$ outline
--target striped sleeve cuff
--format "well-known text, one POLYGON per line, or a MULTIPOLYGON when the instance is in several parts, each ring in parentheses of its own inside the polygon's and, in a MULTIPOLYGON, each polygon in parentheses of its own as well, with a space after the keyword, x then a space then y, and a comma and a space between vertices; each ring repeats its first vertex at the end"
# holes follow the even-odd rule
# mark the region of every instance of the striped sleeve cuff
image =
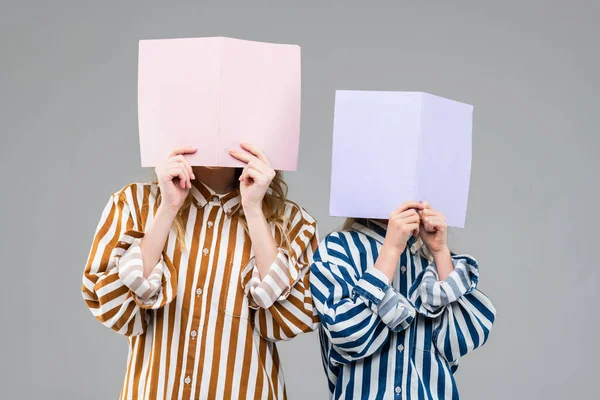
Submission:
POLYGON ((389 281, 386 275, 375 267, 368 267, 365 272, 357 283, 353 290, 354 295, 363 298, 371 308, 375 311, 383 299, 390 286, 389 281))
POLYGON ((390 285, 387 277, 379 270, 373 267, 369 267, 358 282, 353 291, 354 296, 362 298, 373 312, 377 313, 383 322, 393 331, 397 332, 407 328, 413 320, 416 313, 414 308, 410 302, 390 285))
POLYGON ((445 306, 456 301, 463 296, 467 295, 476 289, 479 277, 479 272, 478 265, 475 259, 467 255, 453 255, 453 259, 454 269, 444 281, 439 281, 439 277, 435 264, 431 263, 424 271, 418 275, 409 292, 409 299, 415 306, 418 312, 429 317, 437 317, 442 313, 445 306))
POLYGON ((138 237, 133 237, 126 234, 120 239, 123 239, 118 243, 128 245, 128 247, 114 258, 119 278, 123 284, 129 288, 134 295, 134 299, 138 305, 144 308, 152 308, 157 303, 165 275, 165 271, 169 272, 164 259, 161 254, 161 258, 148 277, 144 278, 143 270, 144 271, 142 254, 140 244, 142 239, 138 237))
POLYGON ((291 288, 298 278, 299 272, 295 262, 291 262, 287 251, 283 249, 278 249, 278 253, 267 274, 261 279, 254 256, 242 271, 241 282, 244 290, 249 301, 249 306, 254 309, 263 308, 270 308, 277 301, 285 300, 290 294, 291 288))

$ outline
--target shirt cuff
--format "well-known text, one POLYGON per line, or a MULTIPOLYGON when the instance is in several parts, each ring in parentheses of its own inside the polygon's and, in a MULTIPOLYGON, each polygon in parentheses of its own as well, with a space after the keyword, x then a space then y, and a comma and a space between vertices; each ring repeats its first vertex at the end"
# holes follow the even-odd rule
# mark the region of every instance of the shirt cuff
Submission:
POLYGON ((270 308, 277 301, 285 300, 289 295, 292 287, 297 280, 299 276, 298 264, 290 259, 287 251, 280 248, 276 257, 265 276, 261 279, 254 256, 242 271, 241 283, 244 291, 249 301, 249 305, 251 309, 270 308))
POLYGON ((360 297, 375 311, 385 296, 389 288, 390 288, 389 281, 386 275, 375 267, 372 266, 367 268, 365 272, 359 280, 353 290, 354 297, 360 297))
POLYGON ((430 263, 426 269, 420 273, 409 291, 409 298, 419 313, 423 314, 429 317, 436 317, 442 313, 445 306, 472 292, 477 287, 479 276, 479 272, 478 265, 475 259, 467 255, 452 255, 454 269, 444 281, 439 281, 439 276, 434 263, 430 263))
POLYGON ((119 278, 124 285, 134 294, 134 300, 141 308, 152 308, 158 299, 160 290, 163 283, 163 279, 167 266, 162 255, 160 259, 148 277, 144 279, 144 272, 143 259, 140 244, 144 233, 136 232, 127 232, 121 237, 116 249, 115 262, 119 278))
POLYGON ((369 267, 362 276, 353 290, 353 295, 362 299, 381 319, 392 331, 397 332, 407 328, 412 322, 416 314, 415 310, 411 303, 400 293, 391 286, 386 275, 375 267, 369 267))

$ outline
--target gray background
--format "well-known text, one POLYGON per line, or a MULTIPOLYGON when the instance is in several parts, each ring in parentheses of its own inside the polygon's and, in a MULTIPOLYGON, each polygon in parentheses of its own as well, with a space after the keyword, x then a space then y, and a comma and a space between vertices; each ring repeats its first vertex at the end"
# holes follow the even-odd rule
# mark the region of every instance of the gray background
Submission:
MULTIPOLYGON (((297 44, 303 47, 303 97, 300 171, 287 174, 292 197, 319 219, 322 235, 342 222, 327 216, 334 89, 414 90, 428 91, 475 105, 473 169, 467 229, 451 232, 452 247, 477 255, 482 269, 481 287, 492 298, 500 313, 489 344, 464 359, 456 377, 464 399, 557 399, 599 396, 598 379, 598 252, 598 121, 600 9, 597 1, 324 1, 171 2, 167 1, 55 1, 1 1, 0 18, 0 112, 2 168, 1 225, 2 344, 0 385, 3 398, 76 399, 117 399, 124 373, 127 342, 95 321, 80 297, 81 276, 95 226, 109 194, 131 181, 146 178, 150 172, 139 167, 136 103, 137 41, 144 38, 223 36, 297 44)), ((327 397, 315 333, 281 345, 290 399, 327 397)))

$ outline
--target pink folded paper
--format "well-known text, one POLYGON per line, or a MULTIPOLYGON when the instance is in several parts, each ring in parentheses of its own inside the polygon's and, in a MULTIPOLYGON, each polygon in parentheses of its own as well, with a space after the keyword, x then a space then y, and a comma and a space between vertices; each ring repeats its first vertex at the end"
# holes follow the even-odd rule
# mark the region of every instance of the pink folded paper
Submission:
POLYGON ((273 44, 217 37, 184 39, 142 40, 139 44, 138 106, 140 146, 142 166, 154 166, 163 161, 174 148, 192 146, 199 150, 194 154, 186 156, 191 165, 236 167, 244 164, 228 155, 229 148, 239 149, 240 142, 249 142, 262 149, 266 154, 275 170, 297 170, 300 124, 301 76, 300 47, 295 45, 273 44))

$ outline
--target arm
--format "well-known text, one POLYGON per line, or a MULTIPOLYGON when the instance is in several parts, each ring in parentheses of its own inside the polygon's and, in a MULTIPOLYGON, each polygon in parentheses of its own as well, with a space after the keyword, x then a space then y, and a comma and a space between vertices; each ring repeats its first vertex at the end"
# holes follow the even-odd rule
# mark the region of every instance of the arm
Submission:
POLYGON ((439 278, 439 280, 444 281, 454 270, 454 265, 451 253, 447 247, 438 252, 432 252, 434 262, 439 278))
POLYGON ((153 273, 153 266, 160 261, 163 249, 167 241, 172 225, 192 186, 191 180, 195 178, 192 168, 186 160, 185 155, 195 153, 196 148, 184 147, 172 151, 164 164, 157 165, 155 169, 161 196, 160 204, 141 241, 140 246, 142 269, 142 278, 147 278, 153 273))
MULTIPOLYGON (((390 286, 387 276, 372 265, 376 263, 370 258, 371 251, 367 251, 367 262, 372 264, 361 276, 357 276, 357 270, 361 270, 360 266, 355 266, 351 257, 350 244, 345 238, 346 235, 333 233, 329 235, 319 247, 311 267, 311 285, 314 302, 324 331, 333 348, 332 361, 339 363, 349 363, 370 356, 379 350, 387 342, 390 332, 399 332, 408 327, 414 318, 415 311, 409 302, 399 293, 390 286)), ((350 233, 354 241, 361 240, 356 233, 350 233)), ((376 246, 371 241, 367 246, 376 246)))
POLYGON ((487 341, 495 319, 496 311, 492 303, 484 294, 477 290, 479 275, 477 262, 469 255, 452 256, 453 270, 444 280, 440 281, 435 264, 430 264, 417 278, 409 291, 409 297, 419 313, 427 317, 436 318, 436 327, 434 331, 434 345, 440 354, 450 363, 456 367, 460 357, 481 346, 487 341))
POLYGON ((251 239, 253 246, 256 267, 260 278, 263 278, 268 275, 271 266, 278 255, 278 249, 270 226, 265 217, 261 206, 243 210, 248 224, 249 235, 251 239))
POLYGON ((144 333, 147 324, 146 320, 145 309, 154 309, 162 307, 173 299, 176 293, 176 279, 175 270, 168 258, 163 255, 153 267, 147 279, 143 277, 142 258, 140 244, 144 234, 133 215, 140 215, 139 210, 131 210, 125 199, 129 196, 143 196, 143 188, 138 189, 135 184, 112 196, 105 208, 97 228, 93 243, 83 275, 82 294, 87 306, 98 320, 111 329, 127 336, 139 335, 144 333))
MULTIPOLYGON (((286 218, 289 222, 288 231, 289 246, 276 247, 276 256, 261 277, 259 269, 257 253, 250 261, 242 271, 241 280, 243 288, 248 298, 250 307, 257 310, 254 316, 255 327, 264 338, 274 341, 288 340, 302 333, 316 329, 317 319, 312 303, 309 280, 309 269, 313 254, 318 244, 318 238, 316 222, 306 211, 292 203, 287 203, 285 211, 286 218)), ((269 226, 269 235, 272 239, 276 235, 274 227, 269 226)))
POLYGON ((143 268, 143 277, 148 278, 153 270, 153 266, 157 265, 161 258, 163 249, 168 238, 172 224, 177 214, 177 210, 170 209, 163 204, 158 207, 156 214, 144 236, 140 242, 140 249, 142 254, 143 268))
POLYGON ((419 235, 433 256, 438 275, 441 281, 446 279, 454 269, 450 251, 447 244, 447 224, 445 215, 431 207, 429 203, 425 201, 421 203, 422 208, 419 212, 420 220, 420 226, 419 235))
POLYGON ((258 308, 254 316, 254 324, 255 328, 261 337, 273 342, 290 340, 300 334, 314 331, 318 325, 318 317, 314 307, 310 289, 310 273, 304 273, 304 276, 292 287, 288 297, 285 299, 276 301, 269 309, 258 308))

